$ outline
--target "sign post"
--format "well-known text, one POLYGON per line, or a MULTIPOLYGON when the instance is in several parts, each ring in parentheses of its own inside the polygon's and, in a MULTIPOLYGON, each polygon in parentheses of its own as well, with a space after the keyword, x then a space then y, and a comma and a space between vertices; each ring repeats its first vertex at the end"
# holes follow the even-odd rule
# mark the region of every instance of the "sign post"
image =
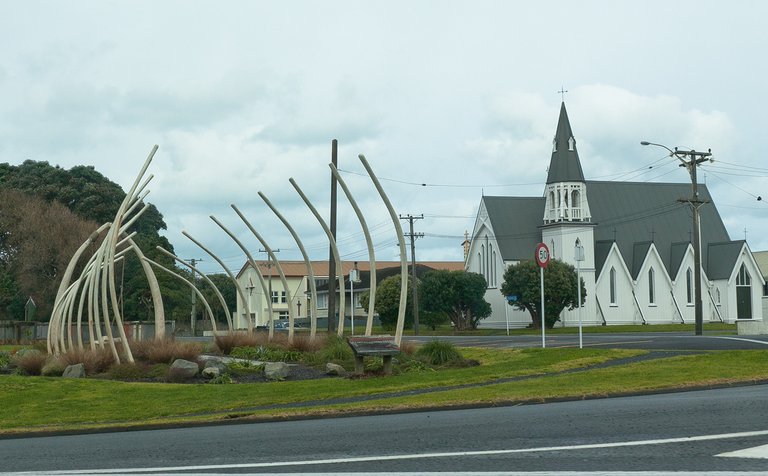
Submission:
POLYGON ((584 248, 579 239, 577 238, 575 245, 575 254, 574 258, 577 264, 577 297, 579 333, 579 348, 582 349, 583 347, 582 320, 581 311, 581 297, 580 274, 580 264, 585 258, 584 252, 584 248))
POLYGON ((550 254, 547 246, 543 243, 539 243, 536 247, 535 254, 535 259, 540 268, 540 276, 541 316, 542 346, 542 348, 546 348, 545 333, 545 322, 544 277, 544 270, 547 266, 550 258, 550 254))

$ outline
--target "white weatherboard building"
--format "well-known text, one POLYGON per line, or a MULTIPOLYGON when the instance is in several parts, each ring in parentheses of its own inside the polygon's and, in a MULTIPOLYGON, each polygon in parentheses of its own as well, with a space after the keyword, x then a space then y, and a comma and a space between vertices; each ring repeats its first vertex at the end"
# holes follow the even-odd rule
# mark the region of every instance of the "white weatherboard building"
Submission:
MULTIPOLYGON (((545 190, 542 197, 482 196, 466 262, 466 270, 483 274, 488 284, 485 298, 492 305, 493 315, 480 322, 482 327, 504 327, 508 319, 510 327, 525 327, 531 323, 531 315, 508 305, 500 290, 505 269, 509 266, 533 258, 536 245, 541 241, 549 247, 552 258, 576 265, 574 254, 577 239, 584 247, 584 260, 580 262, 581 276, 585 283, 587 295, 582 311, 584 325, 694 322, 694 259, 690 205, 679 200, 691 194, 691 183, 651 183, 590 181, 585 180, 566 109, 563 102, 556 131, 545 190)), ((762 297, 765 281, 745 240, 731 241, 706 185, 699 186, 700 199, 710 201, 700 208, 701 226, 702 288, 704 322, 763 321, 762 297)), ((578 324, 577 310, 561 313, 561 325, 573 326, 578 324)))

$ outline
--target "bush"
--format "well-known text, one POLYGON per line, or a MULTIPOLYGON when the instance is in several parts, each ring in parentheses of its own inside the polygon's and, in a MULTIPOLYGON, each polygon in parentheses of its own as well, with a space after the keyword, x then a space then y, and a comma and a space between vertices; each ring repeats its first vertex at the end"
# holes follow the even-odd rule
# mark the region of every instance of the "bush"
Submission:
POLYGON ((241 332, 231 332, 231 333, 215 336, 214 341, 216 350, 224 355, 230 355, 233 349, 239 347, 255 347, 267 344, 268 339, 268 335, 264 333, 249 334, 241 332))
POLYGON ((237 358, 251 360, 268 361, 272 362, 287 361, 295 362, 301 360, 302 356, 301 352, 294 350, 289 351, 284 349, 264 346, 256 347, 237 347, 231 350, 230 356, 237 358))
POLYGON ((46 354, 36 350, 31 351, 21 352, 16 353, 12 359, 19 372, 26 375, 40 375, 42 368, 45 364, 48 358, 46 354))
POLYGON ((322 348, 324 344, 324 339, 320 337, 315 337, 314 339, 310 339, 310 337, 305 335, 294 336, 293 342, 287 345, 288 350, 298 351, 302 353, 306 353, 315 352, 322 348))
POLYGON ((231 384, 235 383, 235 381, 230 375, 225 373, 213 378, 208 381, 209 384, 231 384))
POLYGON ((64 372, 66 365, 60 359, 50 358, 46 362, 41 369, 40 373, 42 376, 53 377, 61 377, 64 372))
POLYGON ((415 373, 434 372, 435 370, 430 366, 426 363, 416 359, 411 359, 401 362, 396 368, 397 373, 415 373))
POLYGON ((147 371, 147 367, 143 365, 134 363, 122 363, 120 364, 116 364, 110 367, 107 373, 111 379, 118 380, 133 381, 140 380, 146 377, 147 371))
POLYGON ((338 362, 352 360, 354 356, 351 348, 344 339, 335 335, 328 335, 323 346, 319 352, 320 359, 327 362, 334 361, 338 362))
POLYGON ((455 347, 452 343, 444 341, 435 340, 426 344, 417 351, 416 355, 423 358, 429 363, 433 365, 440 365, 457 363, 465 360, 459 351, 455 347))
POLYGON ((98 348, 94 351, 89 348, 83 350, 73 349, 61 354, 59 358, 65 367, 69 365, 74 365, 80 363, 84 364, 86 375, 93 375, 105 372, 116 362, 110 348, 98 348))
POLYGON ((135 359, 152 364, 163 363, 169 364, 177 359, 181 359, 195 362, 202 352, 203 344, 196 342, 187 342, 177 341, 173 339, 166 339, 164 340, 157 340, 137 341, 131 342, 130 346, 135 359))
POLYGON ((254 374, 258 374, 263 373, 265 365, 263 364, 258 365, 251 362, 245 361, 235 361, 227 364, 227 369, 232 373, 238 375, 254 374))
POLYGON ((11 360, 11 356, 10 352, 2 351, 0 351, 0 370, 8 368, 10 364, 11 360))

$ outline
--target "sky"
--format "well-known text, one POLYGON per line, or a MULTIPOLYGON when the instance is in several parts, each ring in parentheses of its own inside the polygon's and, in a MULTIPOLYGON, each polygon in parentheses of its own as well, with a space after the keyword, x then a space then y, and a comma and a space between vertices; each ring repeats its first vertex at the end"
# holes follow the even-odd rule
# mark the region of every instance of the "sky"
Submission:
MULTIPOLYGON (((338 139, 339 169, 371 227, 377 260, 398 260, 397 238, 387 210, 357 157, 364 153, 398 214, 424 216, 415 222, 417 260, 462 260, 464 232, 471 232, 482 195, 542 196, 561 100, 565 102, 587 180, 690 182, 689 174, 661 148, 640 146, 641 139, 686 149, 711 150, 715 161, 699 167, 699 181, 708 187, 732 239, 747 239, 752 251, 768 250, 768 204, 756 198, 767 195, 768 165, 765 152, 768 94, 765 86, 768 3, 759 1, 394 1, 34 1, 0 1, 0 163, 19 164, 29 159, 62 166, 90 165, 128 191, 154 144, 160 147, 150 167, 149 201, 157 206, 169 228, 164 231, 179 257, 202 259, 200 270, 217 273, 222 268, 180 232, 186 230, 237 272, 246 257, 209 216, 214 215, 244 241, 255 257, 265 258, 261 245, 229 206, 235 203, 281 260, 302 259, 295 241, 257 195, 261 190, 297 230, 312 259, 328 258, 328 244, 322 229, 288 181, 292 177, 323 215, 329 216, 331 139, 338 139)), ((342 259, 367 261, 366 242, 350 205, 339 189, 338 243, 342 259)))

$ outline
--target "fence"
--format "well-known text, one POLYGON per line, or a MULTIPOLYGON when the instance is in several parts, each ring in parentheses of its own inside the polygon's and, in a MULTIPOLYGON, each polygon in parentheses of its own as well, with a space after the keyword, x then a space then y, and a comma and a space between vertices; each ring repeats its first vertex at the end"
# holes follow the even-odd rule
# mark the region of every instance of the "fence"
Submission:
MULTIPOLYGON (((4 341, 17 343, 38 341, 47 339, 49 323, 45 322, 0 321, 0 341, 4 341)), ((131 340, 146 340, 153 339, 155 335, 155 326, 154 322, 137 321, 123 322, 123 328, 127 337, 131 340)), ((165 336, 173 336, 175 329, 175 320, 165 321, 165 336)), ((88 326, 81 327, 82 342, 90 342, 90 336, 88 326)), ((73 339, 77 339, 77 328, 73 324, 71 328, 73 339)), ((116 326, 111 325, 113 336, 119 335, 116 326)), ((102 336, 107 335, 105 327, 102 323, 101 330, 102 336)), ((64 334, 68 336, 66 328, 64 334)))

